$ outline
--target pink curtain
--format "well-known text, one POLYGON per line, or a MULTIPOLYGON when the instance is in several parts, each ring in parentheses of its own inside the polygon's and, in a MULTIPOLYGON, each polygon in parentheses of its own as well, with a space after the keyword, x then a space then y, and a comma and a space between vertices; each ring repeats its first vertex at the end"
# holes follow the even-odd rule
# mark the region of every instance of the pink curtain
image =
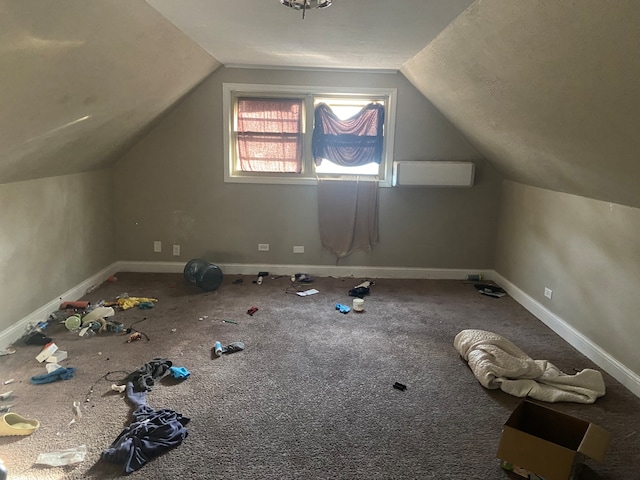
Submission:
POLYGON ((239 167, 240 171, 253 172, 297 173, 302 172, 302 99, 279 99, 239 98, 237 105, 237 138, 239 167))

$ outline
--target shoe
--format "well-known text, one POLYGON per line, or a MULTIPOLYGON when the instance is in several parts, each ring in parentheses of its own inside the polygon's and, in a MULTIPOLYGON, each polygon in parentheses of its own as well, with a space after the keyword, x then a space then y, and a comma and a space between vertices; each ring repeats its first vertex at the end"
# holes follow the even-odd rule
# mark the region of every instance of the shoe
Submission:
POLYGON ((348 295, 354 297, 363 298, 370 293, 370 289, 367 287, 356 287, 349 290, 348 295))
POLYGON ((234 342, 224 347, 223 348, 222 353, 224 354, 228 354, 233 353, 244 350, 246 345, 242 342, 234 342))
POLYGON ((15 413, 5 413, 0 420, 0 436, 24 436, 29 435, 36 431, 40 425, 40 421, 33 419, 27 419, 15 413))

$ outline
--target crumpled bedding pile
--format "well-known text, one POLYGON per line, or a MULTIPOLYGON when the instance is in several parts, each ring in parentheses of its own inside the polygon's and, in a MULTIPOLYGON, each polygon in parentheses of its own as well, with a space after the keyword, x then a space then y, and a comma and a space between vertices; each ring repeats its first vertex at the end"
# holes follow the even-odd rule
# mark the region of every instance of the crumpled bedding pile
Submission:
POLYGON ((500 389, 509 394, 519 397, 527 397, 547 402, 573 402, 589 404, 605 394, 605 385, 601 372, 591 369, 584 369, 573 375, 565 374, 549 361, 543 360, 534 360, 508 340, 495 333, 481 330, 467 329, 457 334, 454 340, 454 347, 466 361, 477 379, 487 389, 500 389))

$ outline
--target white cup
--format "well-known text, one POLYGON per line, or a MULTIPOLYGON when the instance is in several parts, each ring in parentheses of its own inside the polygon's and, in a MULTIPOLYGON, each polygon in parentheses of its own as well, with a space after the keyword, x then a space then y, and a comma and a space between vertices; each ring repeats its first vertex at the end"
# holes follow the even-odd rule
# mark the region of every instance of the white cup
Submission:
POLYGON ((353 301, 353 310, 357 312, 361 312, 364 311, 364 299, 358 298, 354 298, 353 301))

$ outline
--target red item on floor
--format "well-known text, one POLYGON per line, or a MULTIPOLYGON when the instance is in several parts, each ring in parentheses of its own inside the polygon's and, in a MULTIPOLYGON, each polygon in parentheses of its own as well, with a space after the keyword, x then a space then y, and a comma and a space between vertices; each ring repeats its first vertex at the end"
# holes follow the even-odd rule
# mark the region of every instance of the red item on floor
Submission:
POLYGON ((247 315, 248 313, 251 317, 258 309, 258 308, 254 306, 250 308, 247 312, 247 315))
POLYGON ((59 309, 62 310, 74 308, 72 309, 85 309, 89 306, 90 302, 88 301, 73 301, 69 302, 64 302, 60 305, 59 309))

